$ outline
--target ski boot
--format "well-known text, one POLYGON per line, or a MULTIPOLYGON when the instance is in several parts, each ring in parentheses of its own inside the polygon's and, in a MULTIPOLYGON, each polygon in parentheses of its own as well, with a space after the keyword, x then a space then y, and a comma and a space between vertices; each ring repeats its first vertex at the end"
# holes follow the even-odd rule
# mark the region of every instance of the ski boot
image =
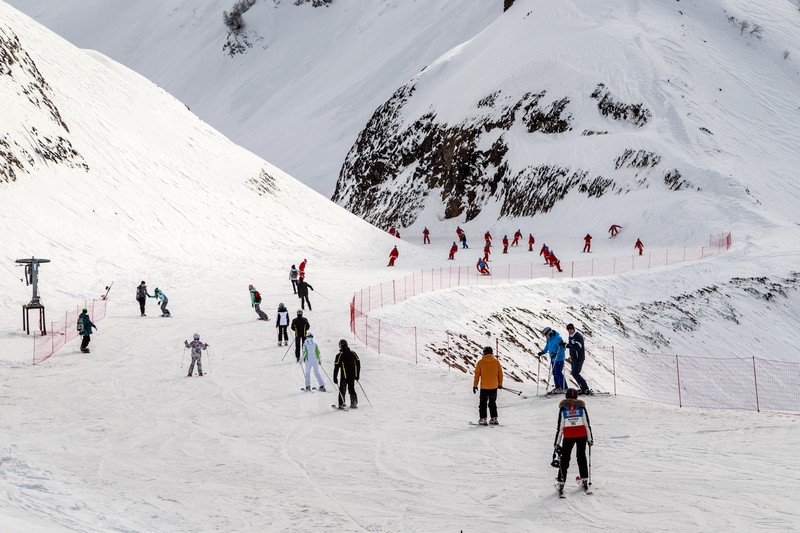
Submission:
POLYGON ((480 418, 478 422, 479 425, 484 425, 484 426, 488 425, 487 419, 485 418, 480 418))
POLYGON ((326 392, 326 389, 324 385, 323 385, 318 388, 318 390, 321 392, 326 392))
POLYGON ((497 417, 491 417, 489 421, 489 425, 499 425, 499 423, 497 417))
POLYGON ((358 402, 356 401, 352 401, 350 405, 350 409, 357 409, 358 405, 358 402))

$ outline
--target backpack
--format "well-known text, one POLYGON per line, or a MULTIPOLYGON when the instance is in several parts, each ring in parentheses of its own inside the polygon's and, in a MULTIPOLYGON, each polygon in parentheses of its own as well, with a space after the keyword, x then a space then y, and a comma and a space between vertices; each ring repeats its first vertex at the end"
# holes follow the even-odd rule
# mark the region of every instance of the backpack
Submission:
POLYGON ((80 335, 84 334, 83 333, 84 327, 82 316, 84 315, 79 315, 77 321, 77 330, 80 335))
POLYGON ((262 299, 259 292, 255 290, 254 295, 254 301, 256 304, 260 304, 262 300, 262 299))

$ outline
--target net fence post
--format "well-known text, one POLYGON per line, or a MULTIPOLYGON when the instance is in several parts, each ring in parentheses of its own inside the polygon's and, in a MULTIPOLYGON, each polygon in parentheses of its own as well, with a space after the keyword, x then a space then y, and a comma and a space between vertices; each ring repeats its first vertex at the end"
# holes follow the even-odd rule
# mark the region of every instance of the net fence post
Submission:
POLYGON ((682 407, 682 402, 681 383, 680 376, 679 361, 679 357, 676 353, 675 357, 677 377, 678 398, 679 400, 679 407, 682 407))
POLYGON ((396 280, 392 280, 393 296, 393 304, 396 304, 396 280))
POLYGON ((617 393, 616 376, 615 353, 615 348, 612 344, 612 368, 613 386, 614 394, 616 397, 617 393))
POLYGON ((755 390, 755 395, 757 412, 760 412, 760 406, 758 386, 756 366, 756 359, 754 356, 752 357, 753 363, 754 382, 755 390))
POLYGON ((381 352, 381 319, 378 319, 378 353, 380 356, 381 352))
POLYGON ((414 338, 415 358, 415 364, 418 364, 418 357, 417 338, 417 328, 418 327, 414 326, 414 338))

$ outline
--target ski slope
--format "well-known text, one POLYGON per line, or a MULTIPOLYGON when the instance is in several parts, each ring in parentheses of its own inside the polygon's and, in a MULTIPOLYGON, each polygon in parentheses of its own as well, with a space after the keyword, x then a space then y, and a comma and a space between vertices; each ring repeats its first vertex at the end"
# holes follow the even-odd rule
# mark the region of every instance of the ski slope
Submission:
MULTIPOLYGON (((798 418, 794 415, 676 408, 622 397, 588 399, 596 443, 592 455, 594 496, 571 492, 560 502, 552 486, 555 470, 550 467, 557 399, 534 398, 532 384, 514 384, 529 397, 499 396, 501 428, 469 426, 478 417, 471 376, 379 355, 354 343, 363 365, 359 409, 342 413, 330 408, 336 394, 299 392, 304 380, 290 352, 276 345, 275 321, 260 322, 248 304, 247 284, 252 282, 265 297, 263 307, 272 317, 279 301, 297 309, 288 278, 288 268, 306 258, 313 310, 307 312, 329 376, 337 340, 349 338, 347 304, 356 289, 419 269, 445 265, 452 227, 430 224, 434 246, 420 247, 411 233, 399 241, 354 217, 285 173, 229 141, 152 83, 98 53, 81 51, 0 2, 0 31, 15 35, 49 87, 48 93, 69 131, 22 95, 34 78, 18 65, 0 79, 4 139, 33 155, 15 181, 0 184, 3 275, 0 284, 0 523, 3 531, 420 531, 562 531, 566 528, 616 531, 793 530, 800 520, 789 486, 797 470, 798 418), (98 293, 113 279, 109 313, 92 339, 90 355, 80 354, 75 340, 42 365, 30 366, 30 339, 19 330, 19 309, 30 297, 12 261, 31 255, 52 259, 42 268, 41 291, 51 317, 98 293), (89 170, 43 160, 33 152, 31 129, 68 139, 89 170), (142 278, 168 295, 173 319, 160 319, 151 300, 145 318, 140 317, 133 290, 142 278), (196 332, 211 346, 203 362, 207 376, 188 379, 183 341, 196 332), (402 252, 395 270, 384 267, 393 244, 402 252)), ((610 305, 643 302, 707 280, 745 270, 758 276, 769 266, 785 273, 796 264, 796 228, 776 225, 768 230, 755 226, 731 256, 687 268, 677 267, 631 279, 624 276, 588 280, 577 286, 610 305), (609 298, 621 286, 628 292, 609 298)), ((484 300, 478 291, 460 301, 442 293, 438 302, 421 299, 429 321, 469 321, 510 298, 524 306, 523 292, 540 305, 554 299, 555 314, 577 285, 564 282, 514 286, 484 300)), ((798 300, 791 295, 788 309, 772 309, 747 301, 742 309, 768 315, 771 337, 793 330, 798 300)), ((540 229, 557 249, 575 249, 568 231, 557 232, 554 226, 540 229)), ((708 338, 725 339, 730 325, 711 320, 703 333, 708 338)), ((629 246, 621 241, 597 252, 612 254, 629 246)), ((465 229, 475 237, 486 228, 479 220, 465 229)), ((587 363, 587 380, 602 377, 587 363)), ((657 233, 657 220, 640 228, 657 233)), ((520 260, 517 253, 497 262, 520 260)), ((460 265, 475 259, 459 256, 460 265)))

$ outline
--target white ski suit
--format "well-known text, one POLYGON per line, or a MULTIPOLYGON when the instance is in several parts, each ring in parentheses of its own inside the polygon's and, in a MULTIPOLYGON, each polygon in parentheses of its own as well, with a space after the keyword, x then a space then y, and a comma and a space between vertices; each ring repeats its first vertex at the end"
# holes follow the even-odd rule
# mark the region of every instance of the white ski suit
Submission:
POLYGON ((302 359, 305 364, 305 384, 307 388, 310 387, 310 374, 312 367, 313 369, 320 388, 325 386, 323 379, 320 374, 319 365, 321 361, 320 356, 320 352, 318 346, 311 337, 308 337, 303 344, 302 359))

